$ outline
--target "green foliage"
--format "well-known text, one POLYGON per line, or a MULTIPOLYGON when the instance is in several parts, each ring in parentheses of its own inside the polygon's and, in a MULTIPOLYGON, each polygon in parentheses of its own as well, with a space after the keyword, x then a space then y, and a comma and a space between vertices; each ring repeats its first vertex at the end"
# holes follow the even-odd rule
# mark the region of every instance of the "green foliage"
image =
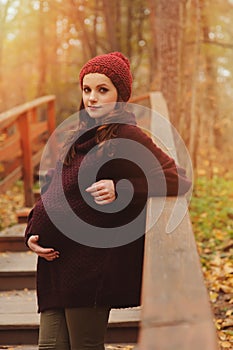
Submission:
POLYGON ((196 181, 190 207, 190 213, 197 241, 202 242, 207 242, 211 246, 222 243, 224 241, 233 238, 233 179, 229 177, 214 176, 211 180, 206 177, 199 177, 196 181))
POLYGON ((190 207, 190 213, 192 221, 204 277, 212 306, 215 319, 215 323, 219 340, 220 349, 232 349, 231 345, 233 339, 232 304, 233 302, 232 295, 233 254, 233 177, 228 175, 224 176, 215 176, 211 179, 204 177, 199 177, 196 181, 190 207))

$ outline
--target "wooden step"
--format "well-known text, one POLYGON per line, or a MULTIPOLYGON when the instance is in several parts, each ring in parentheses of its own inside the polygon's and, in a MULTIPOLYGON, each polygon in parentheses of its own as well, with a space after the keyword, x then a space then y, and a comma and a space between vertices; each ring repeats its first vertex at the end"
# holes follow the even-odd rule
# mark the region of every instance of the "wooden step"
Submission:
POLYGON ((24 252, 10 252, 6 251, 0 253, 0 291, 4 291, 14 289, 35 289, 36 283, 35 279, 36 271, 37 255, 30 251, 24 252))
POLYGON ((38 350, 38 346, 36 345, 31 345, 33 344, 27 345, 15 345, 12 349, 12 345, 8 345, 10 344, 6 345, 2 345, 2 347, 0 344, 0 350, 27 350, 38 350))
POLYGON ((27 219, 30 212, 32 208, 30 207, 26 207, 22 208, 16 211, 17 220, 19 224, 27 223, 27 219))
POLYGON ((24 241, 24 233, 26 226, 25 222, 22 224, 18 224, 0 231, 0 252, 9 251, 27 251, 28 249, 25 244, 24 241))
POLYGON ((39 317, 36 310, 36 297, 34 291, 28 291, 8 291, 0 293, 0 335, 1 343, 10 345, 21 344, 37 344, 38 331, 39 317))
MULTIPOLYGON (((105 346, 105 350, 136 350, 136 344, 132 344, 126 343, 128 344, 106 344, 105 346)), ((36 345, 31 344, 29 345, 15 345, 12 349, 12 345, 5 345, 1 346, 0 344, 0 350, 38 350, 38 346, 36 345)))
MULTIPOLYGON (((39 324, 39 315, 37 311, 36 295, 35 291, 29 290, 25 290, 23 291, 10 291, 0 292, 0 344, 16 345, 23 344, 37 344, 39 324)), ((140 308, 128 308, 130 309, 111 310, 109 323, 106 340, 107 343, 137 343, 138 330, 140 317, 140 308)))

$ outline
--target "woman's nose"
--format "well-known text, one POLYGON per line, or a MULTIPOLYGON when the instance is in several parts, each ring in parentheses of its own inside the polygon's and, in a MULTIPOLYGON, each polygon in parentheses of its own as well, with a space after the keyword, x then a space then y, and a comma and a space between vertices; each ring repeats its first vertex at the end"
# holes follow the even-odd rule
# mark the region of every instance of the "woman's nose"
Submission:
POLYGON ((92 102, 96 102, 97 101, 97 97, 94 91, 91 91, 90 95, 89 96, 89 100, 92 102))

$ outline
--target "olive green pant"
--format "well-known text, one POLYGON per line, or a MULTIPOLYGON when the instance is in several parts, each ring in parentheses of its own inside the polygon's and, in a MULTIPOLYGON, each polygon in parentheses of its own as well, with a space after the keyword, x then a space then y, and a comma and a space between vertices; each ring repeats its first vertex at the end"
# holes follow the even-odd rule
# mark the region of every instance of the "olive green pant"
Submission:
POLYGON ((60 309, 48 310, 41 313, 40 318, 39 345, 39 350, 90 350, 88 349, 97 350, 104 350, 104 339, 107 326, 110 308, 80 308, 60 309))

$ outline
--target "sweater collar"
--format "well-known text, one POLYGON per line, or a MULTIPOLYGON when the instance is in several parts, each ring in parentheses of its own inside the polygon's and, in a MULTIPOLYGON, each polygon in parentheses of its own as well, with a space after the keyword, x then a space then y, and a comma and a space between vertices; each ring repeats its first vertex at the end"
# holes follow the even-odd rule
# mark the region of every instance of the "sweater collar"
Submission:
MULTIPOLYGON (((100 124, 97 124, 93 127, 82 132, 82 133, 78 138, 76 142, 76 149, 81 152, 87 152, 97 145, 96 136, 97 129, 102 125, 104 124, 102 123, 98 123, 100 124)), ((136 125, 136 119, 134 114, 132 113, 124 113, 123 115, 115 117, 112 117, 111 122, 107 121, 107 124, 121 124, 136 125)))

